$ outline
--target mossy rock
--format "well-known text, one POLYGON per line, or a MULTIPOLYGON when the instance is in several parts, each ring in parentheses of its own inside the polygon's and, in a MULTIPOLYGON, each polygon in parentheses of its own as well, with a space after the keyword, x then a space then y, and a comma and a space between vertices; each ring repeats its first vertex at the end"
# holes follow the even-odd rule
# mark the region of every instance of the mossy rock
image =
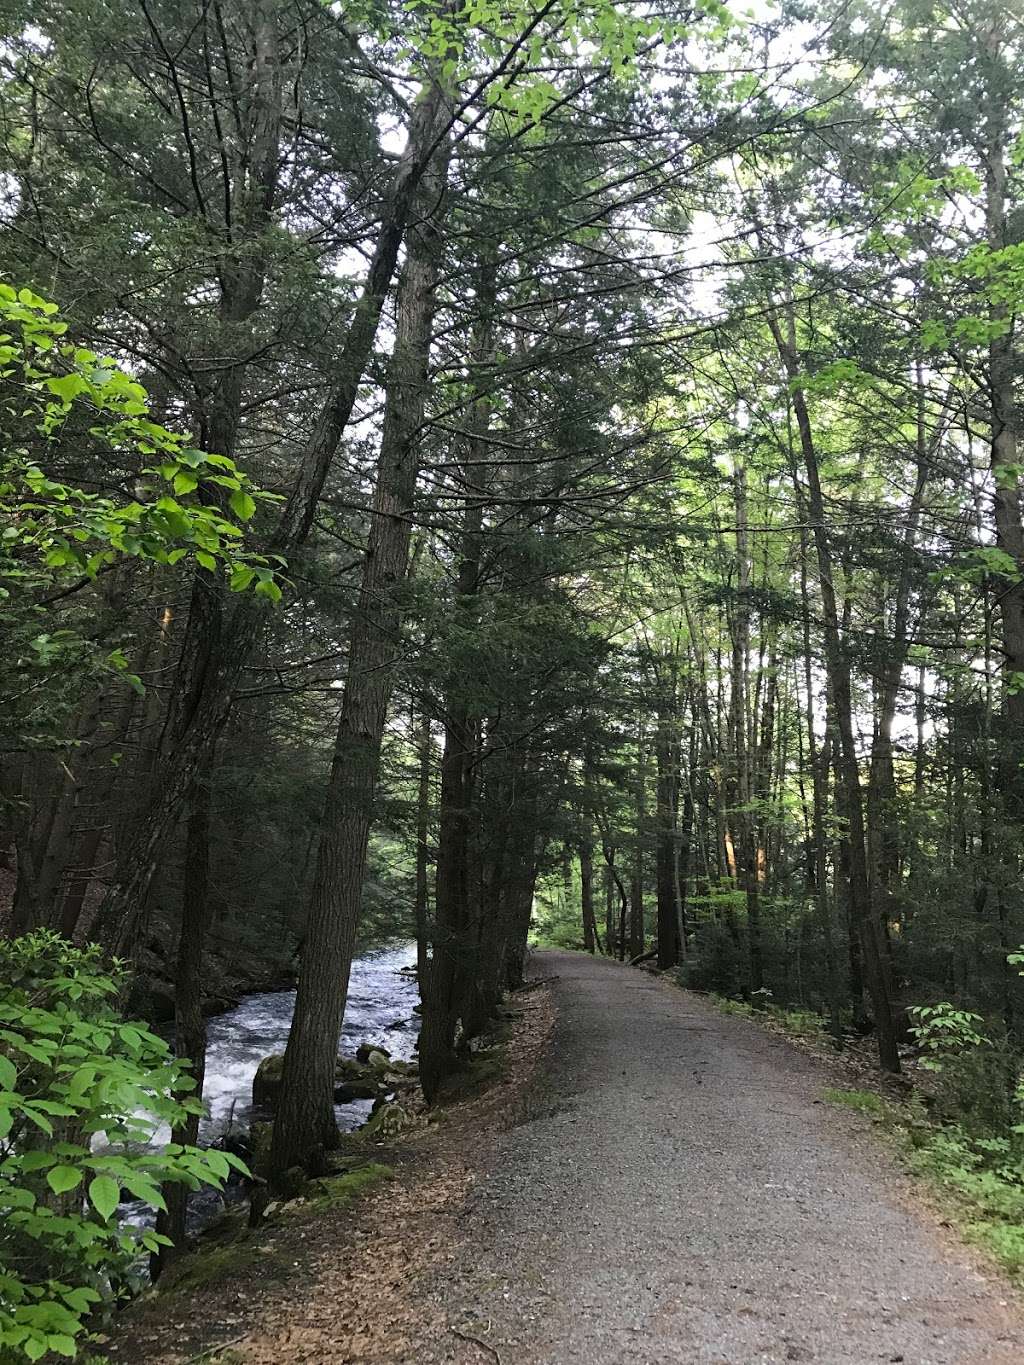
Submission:
POLYGON ((398 1103, 390 1102, 382 1105, 368 1122, 358 1133, 361 1138, 376 1141, 386 1141, 394 1139, 407 1131, 420 1125, 420 1120, 413 1114, 398 1103))
POLYGON ((501 1047, 484 1049, 465 1055, 458 1069, 444 1080, 439 1088, 436 1100, 437 1105, 450 1106, 473 1098, 501 1080, 505 1069, 505 1052, 501 1047))
POLYGON ((277 1183, 277 1193, 280 1198, 286 1200, 294 1199, 302 1195, 307 1184, 307 1173, 303 1167, 297 1165, 287 1169, 277 1183))
POLYGON ((341 1174, 321 1178, 310 1183, 307 1189, 308 1207, 316 1213, 343 1206, 367 1189, 380 1181, 394 1178, 393 1168, 381 1163, 368 1162, 341 1174))
POLYGON ((251 1231, 236 1223, 235 1235, 228 1240, 207 1240, 206 1236, 201 1237, 196 1250, 172 1263, 160 1278, 158 1287, 160 1292, 189 1294, 209 1284, 252 1276, 258 1265, 260 1278, 284 1271, 285 1264, 273 1247, 268 1247, 251 1231))
POLYGON ((263 1059, 258 1066, 252 1085, 252 1102, 255 1108, 273 1108, 280 1091, 283 1074, 284 1054, 274 1054, 263 1059))
POLYGON ((353 1058, 338 1057, 334 1071, 337 1079, 348 1082, 358 1082, 367 1080, 372 1074, 364 1064, 353 1058))

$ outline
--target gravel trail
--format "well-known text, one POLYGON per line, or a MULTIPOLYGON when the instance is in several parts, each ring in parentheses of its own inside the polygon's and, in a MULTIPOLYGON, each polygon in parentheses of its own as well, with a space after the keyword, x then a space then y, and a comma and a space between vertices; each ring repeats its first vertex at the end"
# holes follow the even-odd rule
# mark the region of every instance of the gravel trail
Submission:
POLYGON ((452 1260, 420 1290, 449 1323, 447 1341, 424 1342, 418 1361, 500 1361, 502 1365, 616 1365, 679 1362, 726 1365, 801 1361, 833 1365, 903 1362, 907 1365, 1023 1365, 1024 1325, 1012 1297, 907 1199, 893 1163, 859 1119, 820 1102, 821 1089, 834 1081, 821 1066, 744 1020, 719 1015, 710 1005, 644 973, 580 954, 544 952, 534 960, 541 975, 551 975, 558 1018, 552 1056, 524 1121, 500 1136, 463 1219, 452 1260))

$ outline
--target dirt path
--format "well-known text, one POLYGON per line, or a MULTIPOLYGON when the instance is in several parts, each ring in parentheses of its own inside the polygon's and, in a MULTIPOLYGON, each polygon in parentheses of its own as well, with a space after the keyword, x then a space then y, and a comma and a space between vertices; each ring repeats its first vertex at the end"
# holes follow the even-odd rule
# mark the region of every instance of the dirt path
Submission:
POLYGON ((727 1365, 799 1361, 843 1365, 882 1361, 921 1365, 1022 1365, 1024 1325, 997 1280, 990 1280, 902 1197, 899 1178, 859 1120, 819 1102, 829 1076, 785 1043, 643 973, 577 954, 545 953, 538 957, 539 970, 558 976, 553 990, 558 1011, 553 1057, 531 1119, 503 1135, 463 1227, 455 1260, 431 1285, 433 1303, 442 1305, 452 1326, 487 1346, 456 1338, 457 1348, 421 1352, 418 1360, 500 1361, 507 1365, 703 1362, 727 1365))
POLYGON ((281 1284, 241 1278, 156 1305, 109 1353, 125 1365, 178 1365, 187 1359, 255 1365, 769 1365, 792 1361, 832 1365, 1024 1365, 1024 1322, 1014 1296, 909 1197, 893 1162, 865 1121, 820 1101, 833 1075, 789 1044, 643 972, 580 954, 547 952, 535 957, 536 970, 550 978, 556 1018, 550 1046, 551 1008, 543 990, 520 997, 504 1084, 452 1114, 394 1183, 351 1210, 277 1234, 276 1257, 292 1268, 281 1284), (196 1354, 218 1340, 232 1343, 225 1355, 196 1354))

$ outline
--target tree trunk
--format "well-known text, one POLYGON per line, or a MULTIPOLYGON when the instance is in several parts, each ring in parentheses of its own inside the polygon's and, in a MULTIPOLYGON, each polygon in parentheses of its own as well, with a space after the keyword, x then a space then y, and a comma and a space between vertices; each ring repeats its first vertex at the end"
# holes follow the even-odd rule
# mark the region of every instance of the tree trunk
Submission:
MULTIPOLYGON (((466 677, 452 674, 446 683, 445 734, 442 756, 435 905, 435 929, 430 972, 422 988, 422 1023, 419 1058, 421 1085, 428 1103, 432 1103, 445 1079, 459 1068, 455 1045, 464 987, 475 956, 470 885, 472 830, 472 805, 479 727, 474 718, 466 677)), ((479 496, 468 501, 464 513, 455 597, 457 613, 467 632, 476 620, 483 524, 483 499, 479 496)), ((492 357, 497 279, 492 262, 481 265, 478 298, 479 309, 472 346, 472 359, 477 366, 485 367, 492 357)), ((467 446, 468 480, 485 487, 489 452, 485 442, 491 416, 490 399, 480 391, 473 402, 467 446)))
POLYGON ((741 456, 736 456, 734 474, 737 583, 731 621, 732 647, 730 726, 734 765, 734 806, 732 823, 736 832, 735 855, 737 881, 745 896, 747 917, 748 991, 752 994, 762 990, 763 978, 760 911, 760 888, 756 863, 756 819, 753 809, 753 754, 757 739, 748 720, 748 681, 750 642, 750 608, 751 572, 747 523, 747 482, 745 465, 741 456))
POLYGON ((582 918, 584 945, 585 951, 592 954, 598 949, 598 940, 594 901, 593 834, 588 820, 584 817, 581 828, 578 851, 580 865, 582 918))
POLYGON ((432 755, 431 716, 424 710, 420 719, 418 747, 419 753, 416 832, 415 900, 414 907, 417 948, 417 974, 419 982, 423 982, 429 969, 428 949, 429 939, 429 854, 430 794, 432 755))
POLYGON ((678 719, 675 713, 677 702, 674 671, 670 690, 658 687, 655 745, 657 777, 656 799, 657 809, 656 879, 658 967, 666 971, 678 964, 681 950, 681 928, 679 915, 677 818, 678 812, 678 743, 675 732, 678 719))
POLYGON ((644 904, 644 861, 647 823, 646 762, 642 735, 637 742, 636 807, 636 839, 631 874, 629 908, 629 955, 632 959, 643 953, 645 941, 644 904))
POLYGON ((388 372, 376 491, 359 601, 352 627, 341 712, 324 809, 294 1013, 285 1053, 271 1152, 271 1178, 277 1182, 293 1166, 316 1167, 320 1150, 338 1142, 333 1103, 338 1045, 359 918, 367 849, 374 810, 382 739, 399 641, 401 608, 396 589, 406 578, 411 528, 408 514, 415 495, 420 435, 425 409, 434 308, 442 254, 440 224, 448 158, 447 143, 423 181, 425 215, 413 233, 399 293, 395 343, 388 372))
MULTIPOLYGON (((1024 813, 1024 778, 1021 761, 1024 750, 1024 534, 1021 509, 1018 446, 1018 416, 1015 388, 1017 369, 1016 344, 1006 304, 991 305, 991 320, 1008 324, 1004 333, 993 337, 989 345, 987 390, 990 404, 991 437, 990 458, 994 485, 993 504, 997 546, 1015 562, 1017 574, 1001 577, 998 593, 1006 684, 1003 701, 1007 732, 1000 747, 999 777, 1001 789, 1015 818, 1024 813)), ((1004 99, 994 88, 984 110, 985 217, 987 244, 994 253, 1012 244, 1007 215, 1007 111, 1004 99)), ((986 55, 993 66, 998 62, 1006 22, 993 23, 985 39, 986 55)))
MULTIPOLYGON (((381 224, 363 291, 357 303, 338 362, 336 378, 300 460, 296 482, 264 551, 289 560, 308 538, 327 475, 350 418, 376 336, 381 312, 390 288, 418 185, 448 126, 451 106, 441 86, 432 80, 424 86, 411 114, 407 146, 399 159, 382 207, 381 224)), ((251 594, 237 603, 218 650, 163 748, 155 774, 154 797, 119 860, 115 882, 104 902, 98 934, 118 955, 130 955, 144 924, 147 894, 163 840, 197 774, 204 771, 238 681, 259 636, 264 619, 264 602, 251 594)))
POLYGON ((865 977, 872 1002, 880 1062, 884 1070, 899 1073, 900 1065, 894 1015, 887 981, 879 921, 871 903, 862 794, 853 717, 853 704, 850 663, 840 631, 831 553, 812 427, 800 379, 800 365, 796 347, 795 322, 791 306, 787 310, 785 335, 773 310, 767 317, 789 380, 808 486, 808 502, 819 569, 819 589, 822 603, 826 665, 839 740, 837 759, 849 832, 850 907, 860 936, 865 977))

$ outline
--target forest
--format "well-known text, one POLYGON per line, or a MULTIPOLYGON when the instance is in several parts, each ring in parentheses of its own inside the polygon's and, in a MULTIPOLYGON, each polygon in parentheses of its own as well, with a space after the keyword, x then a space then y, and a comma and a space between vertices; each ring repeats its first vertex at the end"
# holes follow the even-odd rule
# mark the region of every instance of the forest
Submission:
POLYGON ((1024 301, 1024 10, 1016 0, 507 0, 10 0, 0 54, 0 1168, 0 1360, 74 1356, 144 1247, 158 1276, 189 1247, 188 1190, 236 1179, 256 1158, 199 1141, 208 1020, 253 992, 296 991, 252 1213, 332 1166, 341 1026, 353 960, 382 944, 415 943, 422 1104, 441 1105, 526 979, 536 944, 646 965, 754 1017, 809 1020, 830 1049, 870 1049, 882 1074, 933 1068, 966 1165, 1000 1174, 1024 1266, 1024 434, 1017 310, 1024 301), (155 1229, 126 1229, 115 1209, 129 1195, 157 1210, 155 1229), (146 1148, 143 1112, 169 1126, 170 1146, 146 1148))

